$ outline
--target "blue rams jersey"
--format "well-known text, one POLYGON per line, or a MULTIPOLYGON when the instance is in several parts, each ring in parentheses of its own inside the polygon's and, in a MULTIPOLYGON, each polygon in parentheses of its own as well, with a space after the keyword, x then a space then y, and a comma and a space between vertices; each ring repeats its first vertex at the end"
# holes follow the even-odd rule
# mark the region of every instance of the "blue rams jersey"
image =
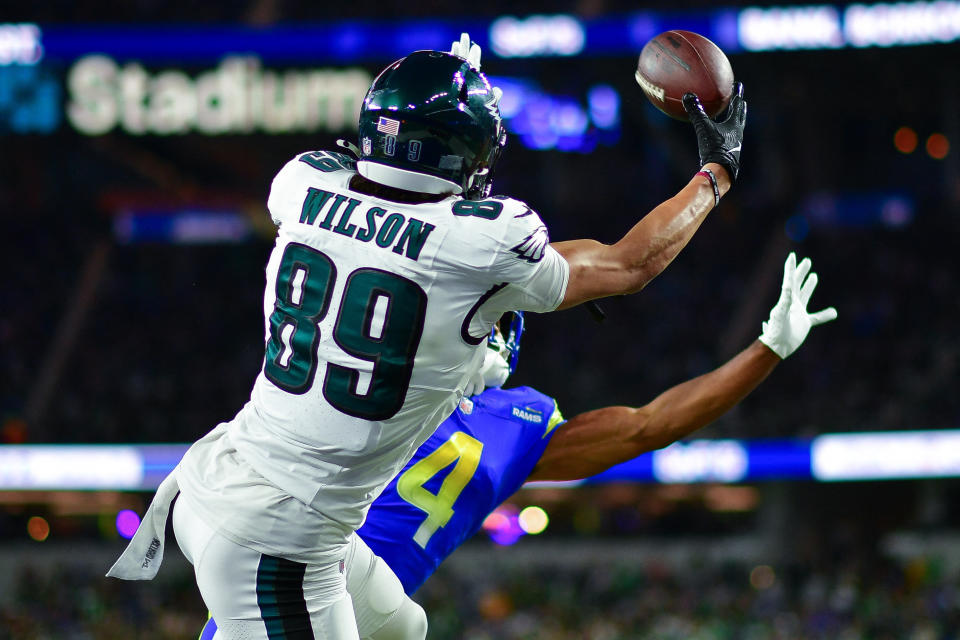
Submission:
POLYGON ((459 407, 418 450, 414 456, 373 503, 359 534, 376 555, 380 556, 399 577, 407 594, 412 594, 458 546, 477 532, 488 514, 519 489, 533 469, 556 429, 563 419, 553 399, 529 387, 511 389, 489 389, 480 395, 462 401, 459 407))

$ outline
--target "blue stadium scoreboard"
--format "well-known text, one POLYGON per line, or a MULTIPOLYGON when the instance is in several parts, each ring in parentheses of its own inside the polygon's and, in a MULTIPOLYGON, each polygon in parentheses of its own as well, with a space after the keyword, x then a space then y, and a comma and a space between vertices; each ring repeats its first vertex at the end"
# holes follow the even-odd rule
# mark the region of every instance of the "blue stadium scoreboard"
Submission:
MULTIPOLYGON (((241 25, 123 25, 0 23, 0 135, 48 134, 67 129, 91 137, 116 131, 134 135, 285 133, 355 128, 353 113, 376 69, 417 49, 445 49, 466 30, 493 59, 603 57, 633 58, 653 35, 669 29, 686 29, 705 35, 730 55, 775 51, 853 49, 946 44, 960 40, 960 0, 836 5, 830 4, 724 8, 685 12, 644 11, 586 18, 565 14, 431 20, 359 20, 252 27, 241 25), (270 98, 285 95, 280 106, 270 98)), ((601 88, 599 117, 590 111, 587 95, 557 106, 567 109, 561 119, 571 131, 543 128, 521 141, 534 148, 587 151, 608 141, 615 124, 608 90, 601 88)))
MULTIPOLYGON (((772 481, 798 481, 837 482, 922 479, 960 477, 960 429, 884 432, 829 433, 812 438, 780 439, 696 439, 679 442, 621 464, 591 478, 569 482, 535 482, 526 486, 573 487, 611 483, 680 484, 703 483, 738 484, 772 481)), ((181 459, 189 444, 54 445, 0 445, 0 490, 106 490, 153 491, 181 459)))

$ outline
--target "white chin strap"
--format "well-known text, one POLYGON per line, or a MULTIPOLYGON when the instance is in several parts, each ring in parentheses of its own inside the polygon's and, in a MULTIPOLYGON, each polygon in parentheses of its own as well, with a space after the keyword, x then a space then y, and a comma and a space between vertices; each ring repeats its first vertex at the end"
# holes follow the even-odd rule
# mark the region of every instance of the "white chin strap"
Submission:
POLYGON ((451 181, 439 177, 388 166, 365 159, 357 160, 357 171, 364 177, 374 182, 399 189, 420 193, 439 194, 450 193, 459 195, 462 191, 461 186, 451 181))

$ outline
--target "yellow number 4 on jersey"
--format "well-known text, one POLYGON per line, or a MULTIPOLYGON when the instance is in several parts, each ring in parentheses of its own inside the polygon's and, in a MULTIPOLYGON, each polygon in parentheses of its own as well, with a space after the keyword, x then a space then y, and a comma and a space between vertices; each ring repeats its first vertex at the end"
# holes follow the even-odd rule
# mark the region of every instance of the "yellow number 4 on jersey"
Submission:
POLYGON ((432 453, 418 462, 401 475, 397 483, 397 492, 402 499, 427 513, 427 517, 414 535, 414 541, 424 549, 437 529, 446 525, 454 513, 453 505, 476 471, 479 464, 483 443, 469 435, 458 431, 432 453), (455 462, 455 466, 443 481, 439 490, 435 495, 423 486, 439 472, 455 462))

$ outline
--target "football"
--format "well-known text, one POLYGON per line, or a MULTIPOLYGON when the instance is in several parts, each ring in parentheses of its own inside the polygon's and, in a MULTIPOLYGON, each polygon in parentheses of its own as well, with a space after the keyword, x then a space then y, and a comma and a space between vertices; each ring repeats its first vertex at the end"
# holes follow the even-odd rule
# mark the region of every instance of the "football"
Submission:
POLYGON ((697 94, 707 114, 713 117, 725 109, 733 93, 734 75, 729 61, 721 49, 708 38, 690 31, 672 30, 657 35, 645 45, 640 54, 635 78, 648 99, 659 109, 671 117, 684 121, 689 120, 682 104, 682 96, 688 92, 697 94))

